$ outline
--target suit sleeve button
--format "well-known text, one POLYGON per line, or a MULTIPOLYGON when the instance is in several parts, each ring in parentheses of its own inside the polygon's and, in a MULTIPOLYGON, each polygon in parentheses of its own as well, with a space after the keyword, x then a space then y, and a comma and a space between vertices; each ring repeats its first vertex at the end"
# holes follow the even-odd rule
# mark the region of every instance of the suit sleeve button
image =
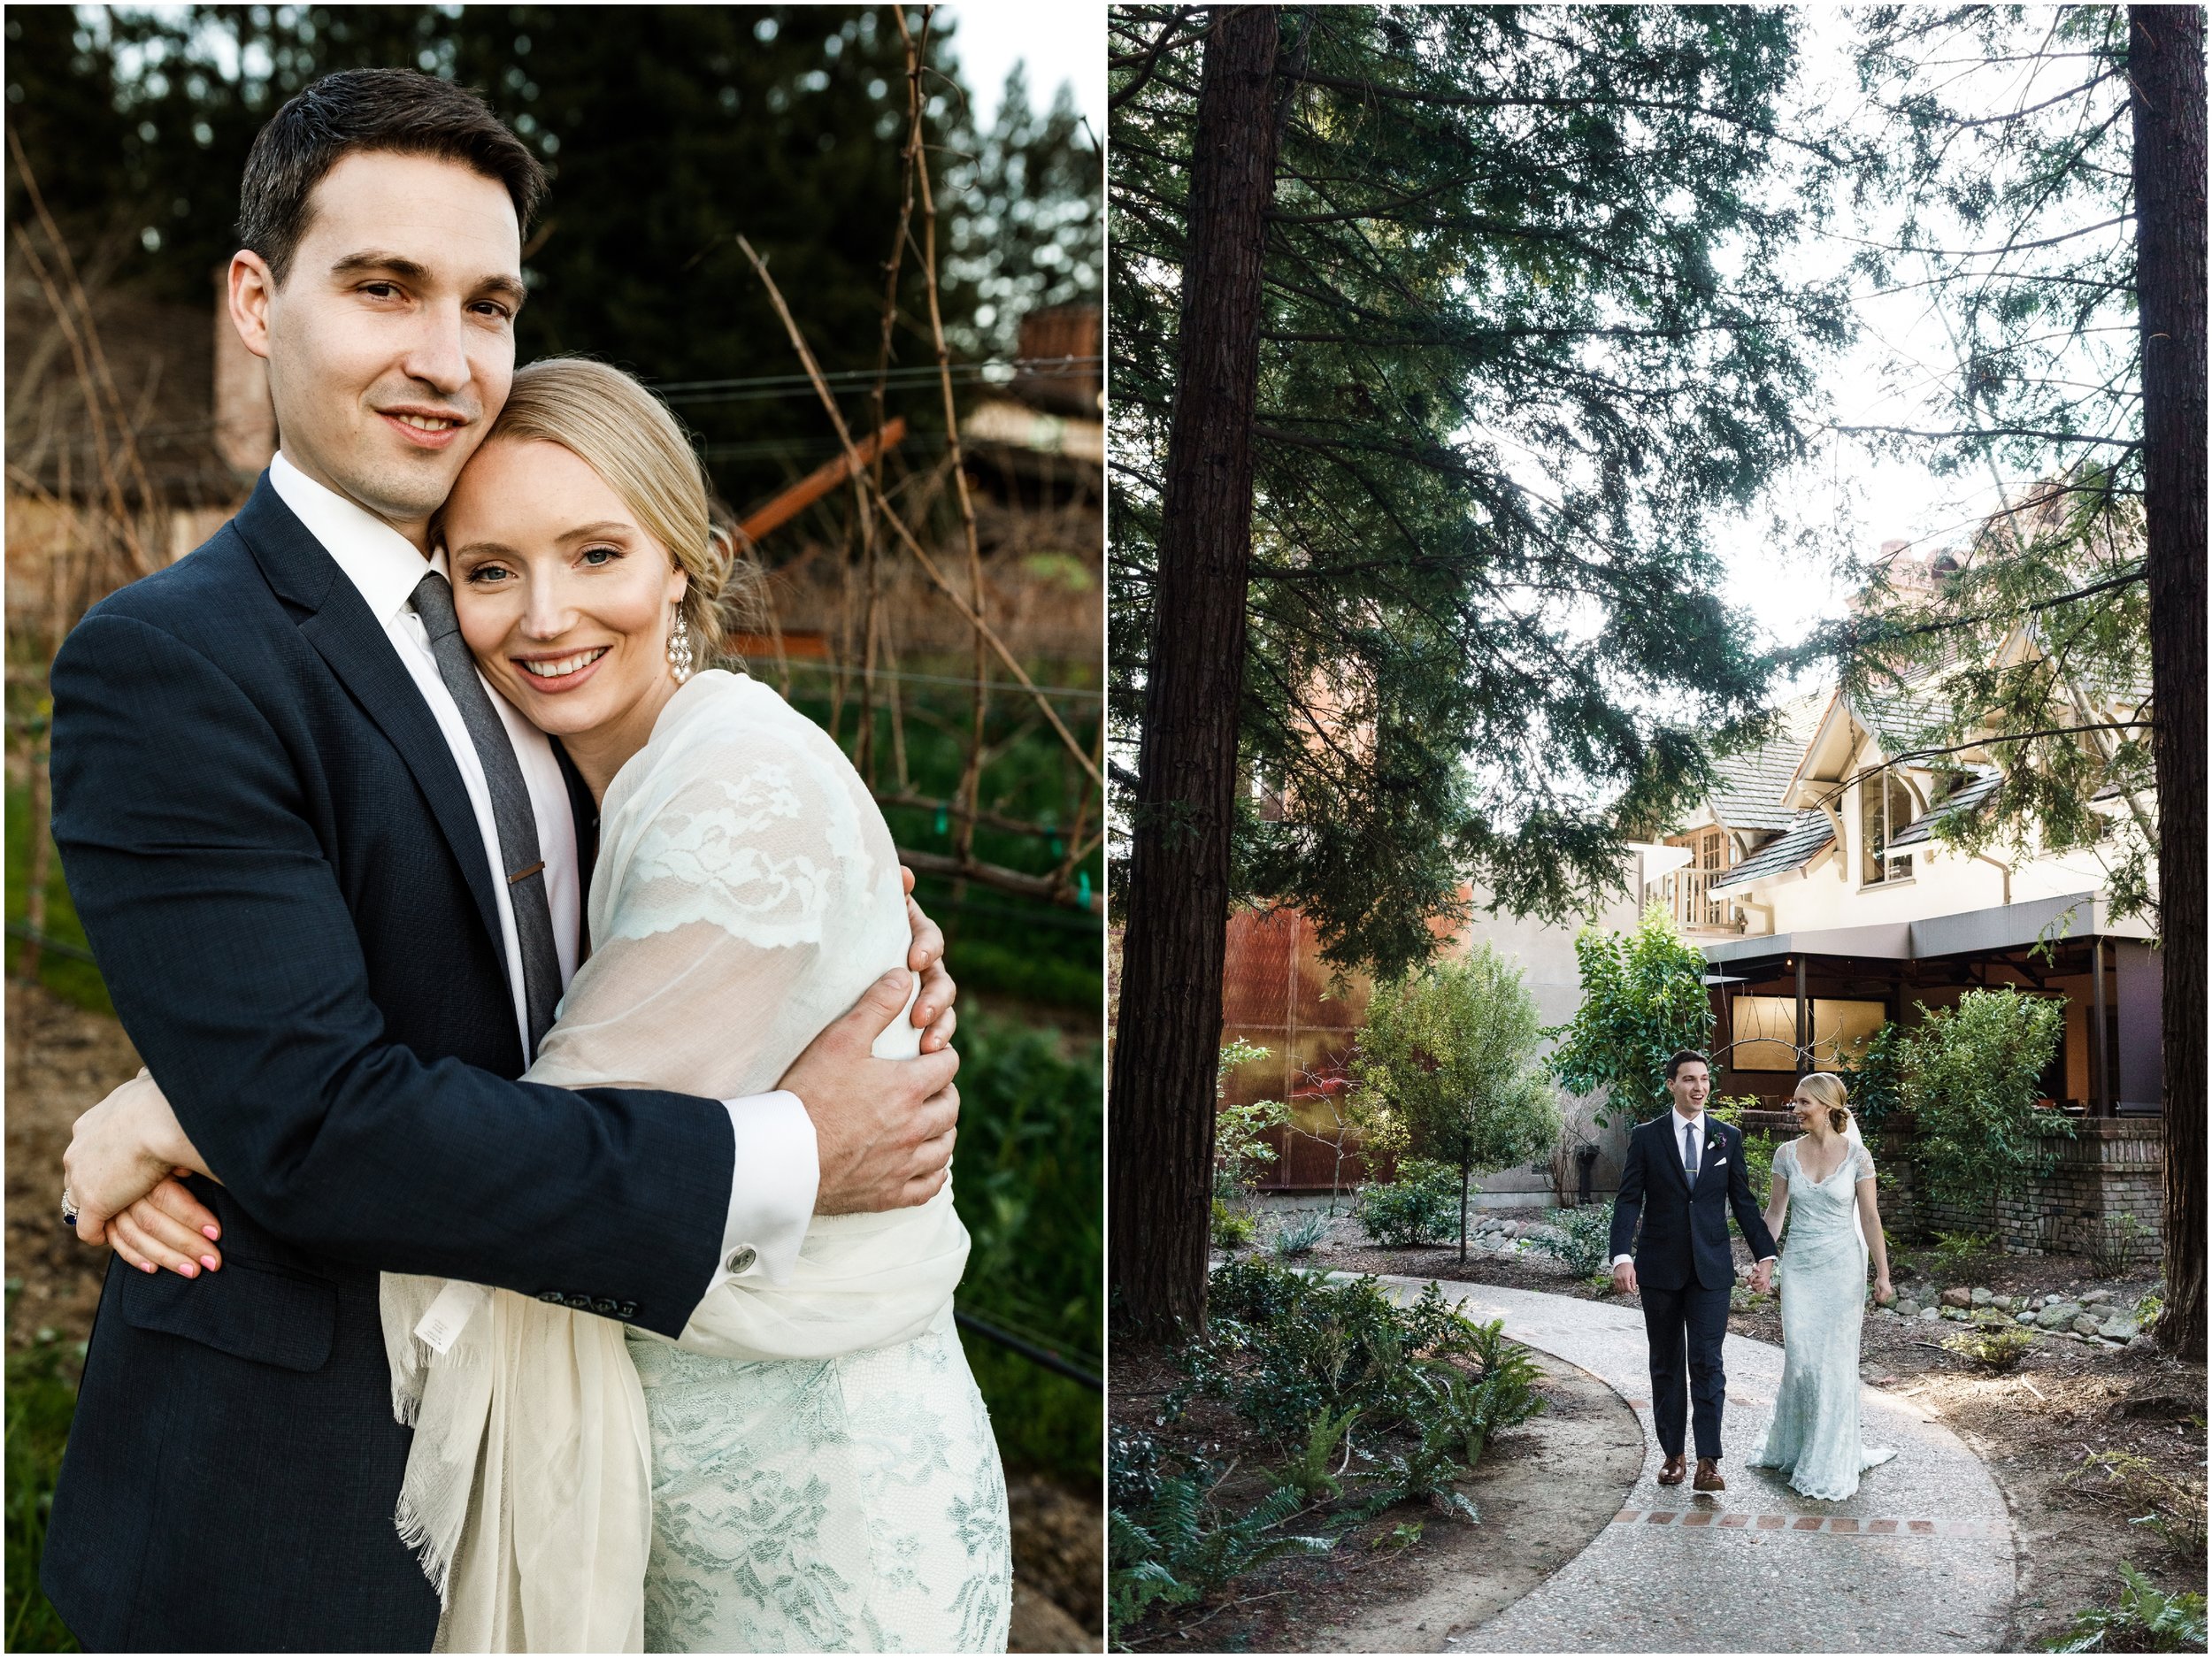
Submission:
POLYGON ((726 1262, 726 1271, 732 1276, 741 1275, 753 1267, 757 1260, 757 1252, 752 1246, 741 1246, 729 1253, 726 1262))

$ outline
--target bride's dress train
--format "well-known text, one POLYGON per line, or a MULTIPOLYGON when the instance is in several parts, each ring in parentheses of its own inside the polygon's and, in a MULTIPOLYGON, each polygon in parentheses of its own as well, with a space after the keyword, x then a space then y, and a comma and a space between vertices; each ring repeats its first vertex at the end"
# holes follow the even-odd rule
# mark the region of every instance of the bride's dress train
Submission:
POLYGON ((1857 1220, 1856 1182, 1875 1173, 1871 1155, 1855 1140, 1827 1180, 1813 1183, 1801 1170, 1794 1141, 1776 1151, 1772 1173, 1789 1181, 1786 1236, 1778 1265, 1785 1361, 1770 1431, 1752 1465, 1778 1469, 1801 1494, 1838 1501, 1855 1493, 1862 1473, 1894 1457, 1894 1450, 1865 1448, 1860 1437, 1859 1356, 1867 1281, 1868 1250, 1857 1220))

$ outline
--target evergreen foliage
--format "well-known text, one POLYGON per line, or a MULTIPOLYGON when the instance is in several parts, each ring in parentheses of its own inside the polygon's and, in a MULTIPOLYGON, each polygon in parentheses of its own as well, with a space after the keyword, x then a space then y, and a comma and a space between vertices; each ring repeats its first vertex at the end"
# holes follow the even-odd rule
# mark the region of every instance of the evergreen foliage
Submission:
POLYGON ((1575 939, 1582 999, 1571 1022, 1544 1032, 1559 1042, 1547 1063, 1560 1083, 1573 1094, 1586 1096, 1604 1088, 1607 1101, 1593 1116, 1600 1125, 1647 1121, 1671 1108, 1665 1080, 1665 1063, 1678 1050, 1706 1050, 1714 1025, 1703 978, 1706 964, 1701 951, 1683 939, 1663 906, 1647 908, 1634 933, 1623 935, 1587 926, 1575 939))
MULTIPOLYGON (((1835 290, 1782 274, 1781 257, 1816 206, 1785 164, 1798 150, 1776 112, 1794 62, 1787 14, 1745 10, 1352 6, 1286 10, 1278 65, 1282 142, 1265 252, 1252 579, 1240 755, 1267 803, 1237 825, 1240 890, 1298 905, 1333 961, 1396 973, 1428 958, 1470 876, 1512 912, 1563 916, 1617 886, 1624 826, 1663 816, 1707 787, 1709 748, 1755 715, 1765 679, 1740 621, 1722 610, 1702 523, 1710 508, 1744 502, 1804 447, 1792 411, 1819 353, 1845 337, 1835 290)), ((1139 718, 1150 644, 1160 481, 1168 440, 1197 56, 1190 14, 1160 5, 1116 10, 1111 168, 1115 714, 1126 730, 1139 718)))

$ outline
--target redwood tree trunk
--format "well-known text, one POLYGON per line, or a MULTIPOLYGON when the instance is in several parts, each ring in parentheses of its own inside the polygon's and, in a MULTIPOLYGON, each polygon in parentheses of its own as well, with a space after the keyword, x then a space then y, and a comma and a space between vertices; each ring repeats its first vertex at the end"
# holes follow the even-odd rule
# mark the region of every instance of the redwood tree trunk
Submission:
POLYGON ((1276 7, 1222 8, 1205 44, 1187 214, 1175 404, 1169 440, 1124 935, 1121 991, 1110 1096, 1110 1279, 1118 1324, 1157 1333, 1204 1320, 1216 1094, 1253 507, 1252 443, 1262 310, 1262 255, 1279 142, 1275 116, 1276 7))
POLYGON ((2131 94, 2146 471, 2145 495, 2163 979, 2164 1154, 2163 1245, 2168 1306, 2155 1330, 2162 1347, 2200 1362, 2205 1357, 2206 956, 2206 103, 2201 8, 2131 6, 2129 65, 2131 94))

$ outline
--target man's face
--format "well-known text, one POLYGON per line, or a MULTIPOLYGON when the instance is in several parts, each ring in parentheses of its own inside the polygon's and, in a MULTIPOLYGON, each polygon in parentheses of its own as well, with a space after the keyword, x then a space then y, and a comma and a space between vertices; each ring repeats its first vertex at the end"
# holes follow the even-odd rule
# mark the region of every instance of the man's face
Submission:
POLYGON ((421 544, 426 523, 505 402, 514 367, 514 320, 523 297, 518 220, 504 186, 463 165, 436 158, 358 151, 342 157, 313 189, 310 220, 280 288, 257 254, 235 255, 231 273, 232 314, 249 348, 265 357, 282 449, 289 461, 421 544))
POLYGON ((1694 1117, 1703 1109, 1710 1089, 1709 1068, 1701 1062, 1686 1061, 1678 1069, 1668 1087, 1678 1109, 1686 1117, 1694 1117))

